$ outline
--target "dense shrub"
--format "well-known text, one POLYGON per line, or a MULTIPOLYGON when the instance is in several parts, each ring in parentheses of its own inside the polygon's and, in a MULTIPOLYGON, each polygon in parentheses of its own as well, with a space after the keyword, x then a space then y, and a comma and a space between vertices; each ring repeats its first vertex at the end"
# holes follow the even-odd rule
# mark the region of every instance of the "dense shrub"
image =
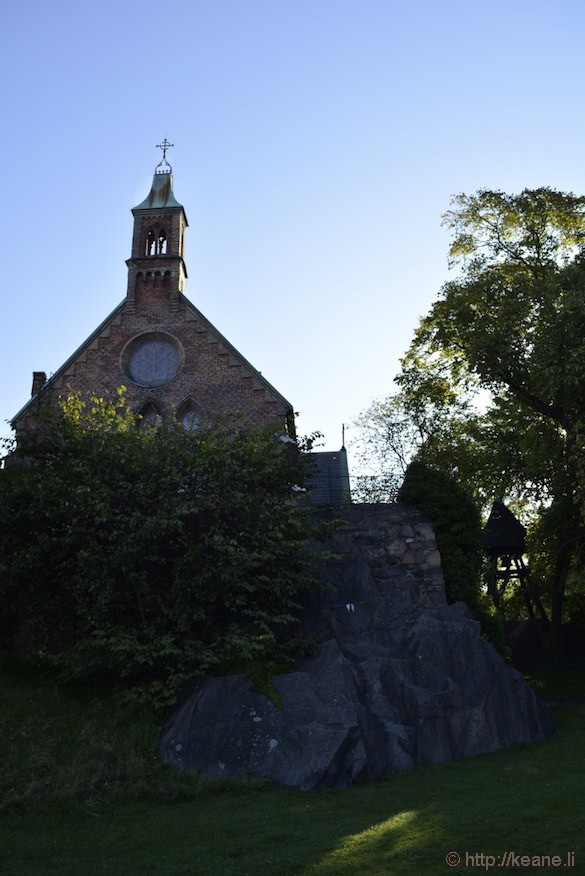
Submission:
POLYGON ((0 472, 0 621, 9 647, 27 661, 55 668, 62 680, 104 679, 118 681, 154 702, 169 702, 187 679, 201 673, 290 659, 303 645, 295 636, 303 593, 313 584, 313 554, 307 545, 312 528, 309 510, 292 499, 294 487, 304 479, 303 455, 271 430, 259 431, 234 420, 217 429, 190 433, 178 425, 138 430, 121 397, 117 405, 94 399, 89 408, 74 394, 36 431, 21 436, 17 455, 0 472))
POLYGON ((479 597, 482 562, 482 530, 480 513, 473 500, 452 476, 426 464, 416 458, 407 468, 404 481, 398 493, 398 501, 409 503, 418 507, 433 525, 438 546, 441 556, 447 598, 450 603, 459 600, 467 602, 472 608, 476 607, 479 597))

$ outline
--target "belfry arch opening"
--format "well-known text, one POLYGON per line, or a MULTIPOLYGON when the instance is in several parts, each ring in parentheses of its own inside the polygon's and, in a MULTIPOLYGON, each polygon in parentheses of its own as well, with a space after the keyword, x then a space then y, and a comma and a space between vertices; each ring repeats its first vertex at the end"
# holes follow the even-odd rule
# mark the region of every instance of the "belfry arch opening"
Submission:
POLYGON ((148 229, 145 240, 145 244, 144 255, 149 256, 166 255, 168 248, 168 242, 166 230, 161 227, 154 227, 154 226, 148 229))

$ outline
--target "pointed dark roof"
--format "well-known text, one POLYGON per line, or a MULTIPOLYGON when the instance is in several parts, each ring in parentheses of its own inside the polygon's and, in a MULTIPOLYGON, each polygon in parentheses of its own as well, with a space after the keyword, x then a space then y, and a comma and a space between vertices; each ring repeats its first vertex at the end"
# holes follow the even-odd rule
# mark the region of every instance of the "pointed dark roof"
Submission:
POLYGON ((499 555, 524 553, 526 546, 526 529, 509 509, 501 501, 497 500, 493 503, 489 518, 483 532, 483 541, 485 550, 489 553, 499 555))
POLYGON ((173 174, 170 170, 160 171, 154 173, 151 189, 148 195, 140 204, 133 208, 132 212, 144 210, 175 208, 180 208, 184 209, 176 199, 173 192, 173 174))

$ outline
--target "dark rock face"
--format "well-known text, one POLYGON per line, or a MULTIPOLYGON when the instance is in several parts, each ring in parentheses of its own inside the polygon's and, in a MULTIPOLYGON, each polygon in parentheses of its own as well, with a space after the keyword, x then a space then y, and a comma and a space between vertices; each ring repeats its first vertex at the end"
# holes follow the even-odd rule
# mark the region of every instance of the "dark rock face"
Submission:
POLYGON ((552 722, 533 692, 481 636, 479 626, 462 603, 447 607, 437 585, 437 565, 431 529, 411 511, 389 506, 355 506, 364 512, 337 534, 337 550, 343 542, 343 557, 329 567, 327 577, 335 586, 323 592, 310 614, 309 625, 321 642, 316 654, 302 663, 297 671, 273 678, 278 704, 256 692, 246 675, 207 679, 170 720, 161 739, 160 753, 168 763, 215 777, 239 776, 251 773, 304 789, 345 786, 379 777, 386 768, 450 760, 542 738, 552 731, 552 722), (412 569, 402 559, 392 562, 401 541, 403 553, 410 551, 412 569))

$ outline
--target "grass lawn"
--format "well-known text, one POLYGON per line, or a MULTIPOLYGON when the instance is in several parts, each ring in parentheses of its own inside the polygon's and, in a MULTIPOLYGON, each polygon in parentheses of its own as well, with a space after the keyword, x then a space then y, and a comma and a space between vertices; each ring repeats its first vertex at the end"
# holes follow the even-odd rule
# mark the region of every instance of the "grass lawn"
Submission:
MULTIPOLYGON (((344 791, 301 792, 252 781, 246 784, 219 784, 171 772, 151 754, 157 725, 146 713, 132 713, 112 701, 74 696, 34 680, 3 674, 0 678, 0 801, 4 801, 0 822, 0 875, 5 876, 133 876, 139 874, 230 876, 294 874, 341 876, 360 874, 438 874, 471 870, 487 872, 489 858, 472 868, 464 853, 548 855, 575 853, 575 867, 567 872, 585 873, 585 833, 582 809, 585 786, 585 707, 555 710, 558 732, 545 741, 455 762, 390 772, 383 780, 344 791), (448 866, 444 856, 454 850, 463 857, 459 867, 448 866)), ((551 867, 502 867, 493 862, 495 872, 551 872, 551 867)))

